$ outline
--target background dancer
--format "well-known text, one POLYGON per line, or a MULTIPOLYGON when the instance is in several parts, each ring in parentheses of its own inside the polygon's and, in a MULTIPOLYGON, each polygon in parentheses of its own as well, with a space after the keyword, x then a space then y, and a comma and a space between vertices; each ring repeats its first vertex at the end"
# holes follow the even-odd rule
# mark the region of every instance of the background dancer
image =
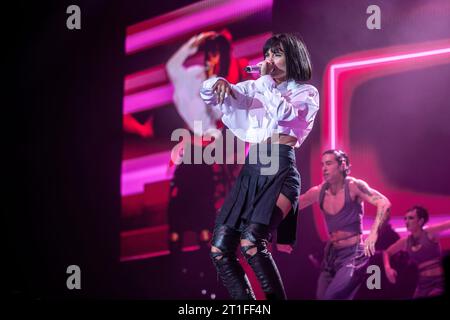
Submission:
POLYGON ((408 236, 399 240, 384 251, 383 257, 386 276, 391 283, 396 283, 397 271, 391 267, 390 261, 390 257, 398 252, 403 251, 408 252, 410 259, 417 265, 419 276, 417 286, 413 298, 422 298, 442 295, 444 292, 444 271, 441 265, 441 250, 438 237, 441 232, 450 228, 450 221, 428 227, 424 230, 424 226, 429 219, 429 214, 427 210, 420 206, 414 206, 405 213, 405 221, 406 227, 409 232, 408 236))
POLYGON ((379 192, 373 189, 364 181, 348 176, 350 169, 350 162, 348 157, 342 150, 326 150, 322 156, 322 169, 324 180, 322 184, 313 187, 300 197, 300 210, 314 203, 318 202, 325 218, 330 237, 325 247, 321 273, 318 280, 317 299, 353 299, 366 272, 366 268, 369 257, 375 253, 375 245, 380 227, 388 216, 391 204, 387 198, 379 192), (369 235, 362 244, 362 234, 363 200, 377 207, 377 214, 369 235))

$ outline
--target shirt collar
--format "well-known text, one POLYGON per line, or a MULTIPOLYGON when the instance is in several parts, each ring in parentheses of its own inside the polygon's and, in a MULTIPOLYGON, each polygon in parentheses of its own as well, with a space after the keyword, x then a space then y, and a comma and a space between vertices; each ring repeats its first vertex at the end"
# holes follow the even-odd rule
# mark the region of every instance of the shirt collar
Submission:
POLYGON ((294 80, 288 80, 283 82, 278 85, 276 85, 276 88, 281 91, 285 91, 293 89, 298 85, 296 81, 294 80))
POLYGON ((277 85, 276 86, 277 89, 280 90, 286 90, 288 86, 288 82, 290 81, 283 81, 283 82, 277 85))

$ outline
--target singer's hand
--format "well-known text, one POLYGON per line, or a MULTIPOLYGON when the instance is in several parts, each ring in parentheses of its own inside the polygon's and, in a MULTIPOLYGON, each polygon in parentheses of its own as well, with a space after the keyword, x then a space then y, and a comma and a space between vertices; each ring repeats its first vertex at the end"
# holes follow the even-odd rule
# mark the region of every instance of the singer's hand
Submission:
POLYGON ((265 60, 257 64, 260 66, 260 72, 261 76, 266 75, 270 75, 270 74, 274 69, 275 68, 274 64, 270 62, 265 60))
POLYGON ((230 95, 235 99, 237 98, 236 97, 229 83, 223 79, 219 79, 213 86, 212 88, 215 94, 217 95, 218 99, 218 104, 222 104, 226 96, 226 95, 230 95))

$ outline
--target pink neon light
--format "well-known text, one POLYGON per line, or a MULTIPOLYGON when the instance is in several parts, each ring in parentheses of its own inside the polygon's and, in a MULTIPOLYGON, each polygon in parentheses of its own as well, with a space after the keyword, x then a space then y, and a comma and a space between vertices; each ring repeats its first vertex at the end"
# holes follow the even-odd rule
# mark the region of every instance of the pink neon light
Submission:
MULTIPOLYGON (((143 254, 127 256, 123 257, 120 258, 120 262, 125 262, 130 261, 147 259, 156 257, 160 256, 169 255, 171 251, 167 250, 160 250, 162 251, 151 252, 143 254)), ((189 246, 181 248, 183 252, 188 252, 195 251, 200 249, 200 246, 196 245, 192 246, 189 246)))
MULTIPOLYGON (((148 89, 131 94, 125 95, 123 101, 123 112, 125 114, 147 110, 166 105, 172 103, 173 89, 172 85, 166 84, 161 86, 148 89)), ((164 66, 160 65, 146 71, 127 76, 125 83, 125 91, 131 90, 157 83, 165 82, 168 80, 165 73, 164 66)), ((236 47, 235 49, 240 54, 236 57, 241 57, 242 54, 246 54, 247 57, 258 55, 258 58, 250 60, 251 64, 259 62, 262 58, 260 57, 262 45, 269 35, 270 34, 262 34, 255 37, 247 38, 236 43, 236 47)), ((189 60, 188 63, 192 63, 194 58, 199 59, 195 57, 189 60)))
POLYGON ((140 260, 157 257, 160 256, 169 255, 171 251, 167 250, 162 250, 160 251, 152 252, 143 254, 128 256, 122 257, 120 258, 120 262, 124 262, 131 261, 140 260))
POLYGON ((331 106, 330 104, 330 139, 331 149, 335 149, 336 147, 336 99, 335 94, 336 90, 335 85, 335 66, 331 66, 330 71, 331 76, 330 77, 331 81, 330 86, 330 90, 329 94, 331 106))
MULTIPOLYGON (((124 96, 123 101, 123 110, 124 114, 128 114, 145 110, 148 110, 166 105, 172 103, 173 92, 174 90, 171 84, 161 86, 136 93, 124 96)), ((249 64, 255 64, 261 61, 261 58, 249 60, 249 64)))
POLYGON ((200 249, 200 246, 199 245, 195 245, 193 246, 183 247, 182 250, 184 252, 189 252, 194 251, 200 249))
MULTIPOLYGON (((394 230, 402 236, 407 234, 408 232, 405 226, 403 216, 392 216, 389 222, 394 230)), ((429 226, 442 223, 450 220, 450 214, 445 215, 432 215, 429 221, 425 227, 425 230, 429 226)), ((363 226, 371 226, 374 221, 373 217, 364 217, 363 222, 363 226)), ((442 237, 446 237, 450 236, 450 230, 446 230, 439 234, 442 237)), ((364 236, 370 233, 370 229, 365 229, 363 232, 364 236)))
MULTIPOLYGON (((324 83, 326 87, 324 99, 326 106, 324 113, 323 132, 321 148, 343 148, 348 151, 348 143, 343 126, 344 106, 338 105, 341 101, 345 88, 342 84, 350 84, 354 86, 359 83, 382 72, 386 74, 432 65, 450 63, 450 44, 449 39, 431 43, 422 43, 418 49, 417 44, 412 45, 378 49, 354 54, 350 57, 339 58, 330 63, 326 71, 324 83)), ((417 201, 431 209, 437 210, 446 202, 445 197, 434 195, 425 195, 396 189, 388 186, 383 176, 379 174, 375 175, 371 173, 377 172, 377 162, 373 159, 374 163, 370 163, 371 172, 366 172, 364 176, 372 183, 378 180, 377 186, 384 185, 383 192, 389 196, 398 206, 403 207, 411 201, 417 201)), ((321 171, 317 161, 320 156, 320 149, 315 149, 311 155, 312 159, 311 174, 314 184, 319 184, 321 180, 321 171)), ((326 228, 322 219, 317 218, 319 235, 323 240, 327 238, 326 228)), ((315 217, 321 217, 321 213, 314 207, 315 217)), ((362 161, 366 161, 369 159, 366 155, 362 161)))
POLYGON ((400 55, 384 57, 380 58, 376 58, 365 60, 350 62, 337 64, 333 65, 337 68, 353 68, 355 67, 371 65, 383 63, 390 62, 405 60, 437 55, 450 53, 450 48, 442 48, 444 49, 439 49, 419 52, 400 55))
MULTIPOLYGON (((126 76, 125 81, 125 91, 127 96, 129 91, 137 91, 141 88, 146 87, 154 87, 155 85, 168 82, 168 80, 165 69, 165 65, 160 65, 132 74, 126 76)), ((271 35, 269 32, 255 36, 249 37, 233 43, 233 52, 237 58, 245 58, 249 59, 255 56, 262 56, 261 49, 264 43, 271 35)), ((197 64, 203 64, 203 58, 199 53, 187 61, 186 65, 197 64)))
POLYGON ((266 40, 272 36, 272 33, 265 33, 252 36, 248 37, 238 41, 233 42, 233 51, 234 55, 238 58, 242 58, 244 57, 249 58, 255 55, 258 55, 262 57, 262 49, 264 44, 266 40))
POLYGON ((127 36, 125 46, 127 54, 133 53, 137 51, 157 45, 163 42, 176 37, 189 34, 193 32, 202 30, 206 28, 211 28, 211 26, 226 23, 238 19, 242 19, 247 15, 263 10, 267 9, 272 7, 272 0, 232 0, 230 1, 214 1, 203 3, 201 7, 199 6, 196 12, 184 15, 156 26, 153 26, 149 29, 129 35, 127 36))
MULTIPOLYGON (((146 259, 162 256, 171 254, 169 250, 162 250, 158 251, 150 252, 136 255, 124 256, 120 258, 120 261, 123 262, 146 259)), ((402 216, 395 216, 390 218, 389 222, 394 230, 402 237, 406 236, 408 232, 404 226, 404 221, 402 216)), ((122 232, 120 237, 123 237, 141 234, 145 234, 149 232, 159 231, 162 229, 167 229, 166 226, 158 226, 160 227, 146 228, 122 232)), ((450 215, 433 215, 430 220, 427 224, 429 226, 442 223, 446 221, 450 220, 450 215)), ((194 251, 199 249, 199 245, 189 246, 183 247, 182 251, 187 252, 194 251)), ((374 219, 370 217, 364 217, 364 221, 363 225, 368 226, 372 225, 374 219)), ((450 237, 450 230, 446 230, 439 234, 441 238, 450 237)), ((364 236, 370 234, 370 230, 366 229, 362 231, 364 236)))
POLYGON ((373 58, 340 63, 334 63, 329 66, 329 93, 329 123, 330 127, 329 134, 330 148, 335 149, 336 147, 337 131, 336 127, 337 123, 337 114, 336 97, 338 88, 337 85, 339 73, 345 71, 350 71, 356 68, 366 66, 372 66, 399 61, 405 61, 413 59, 418 59, 433 56, 444 55, 450 53, 450 47, 436 49, 389 56, 385 56, 373 58))
POLYGON ((168 180, 172 179, 173 172, 169 171, 168 168, 171 152, 167 151, 129 160, 122 161, 121 188, 121 195, 124 196, 143 192, 145 184, 168 180))
POLYGON ((144 235, 150 233, 167 232, 168 228, 167 225, 158 225, 160 226, 147 227, 145 228, 135 229, 124 231, 121 232, 121 237, 131 237, 135 236, 144 235))
POLYGON ((162 86, 143 91, 133 94, 125 96, 123 100, 123 109, 125 114, 147 110, 157 107, 172 103, 173 87, 170 83, 162 86))
POLYGON ((125 77, 125 95, 129 95, 131 91, 139 91, 140 88, 145 87, 153 87, 159 84, 168 82, 168 80, 165 69, 165 65, 159 65, 154 67, 131 74, 125 77))

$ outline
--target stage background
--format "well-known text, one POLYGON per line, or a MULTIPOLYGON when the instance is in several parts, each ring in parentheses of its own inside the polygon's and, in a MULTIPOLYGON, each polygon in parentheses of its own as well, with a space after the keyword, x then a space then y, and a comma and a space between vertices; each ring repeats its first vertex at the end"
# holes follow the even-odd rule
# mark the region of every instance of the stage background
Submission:
MULTIPOLYGON (((169 138, 172 129, 183 125, 169 100, 149 108, 147 103, 126 106, 127 97, 168 83, 163 73, 159 83, 146 83, 127 89, 127 79, 164 63, 177 48, 196 32, 229 27, 237 44, 259 35, 274 32, 299 32, 310 50, 314 68, 312 83, 320 90, 321 109, 312 132, 297 153, 297 164, 302 176, 302 193, 320 180, 320 153, 330 142, 329 111, 332 95, 328 93, 330 65, 390 53, 395 49, 403 52, 422 52, 437 47, 450 47, 450 8, 447 1, 323 1, 262 1, 258 10, 244 15, 236 9, 235 16, 183 33, 155 45, 127 53, 126 39, 134 32, 129 28, 199 3, 190 1, 167 1, 152 5, 147 1, 48 2, 44 5, 19 1, 10 9, 21 23, 5 25, 10 32, 4 37, 6 57, 3 62, 11 88, 5 95, 6 124, 4 136, 6 141, 5 217, 8 266, 6 271, 7 293, 16 298, 86 298, 197 299, 226 298, 226 293, 218 281, 207 256, 195 248, 195 241, 188 245, 193 248, 176 259, 167 253, 165 238, 168 179, 141 183, 142 191, 124 194, 123 172, 126 161, 170 150, 169 138), (154 137, 147 140, 125 134, 122 129, 123 114, 132 113, 140 122, 154 116, 154 137), (66 8, 73 3, 79 5, 82 12, 82 30, 66 29, 66 8), (82 291, 68 290, 66 268, 74 263, 82 269, 82 291), (381 8, 381 30, 368 30, 366 8, 375 3, 381 8)), ((417 203, 428 207, 432 215, 431 223, 450 217, 449 184, 449 94, 449 57, 427 61, 415 61, 391 68, 396 72, 371 69, 341 75, 338 82, 343 90, 336 98, 338 109, 336 146, 346 148, 352 161, 352 173, 387 195, 393 203, 392 224, 402 235, 402 217, 407 207, 417 203)), ((309 259, 309 255, 320 255, 322 244, 314 223, 314 208, 305 209, 299 217, 298 244, 295 252, 289 256, 274 251, 290 299, 313 299, 318 271, 309 259)), ((403 298, 411 293, 412 285, 396 292, 392 287, 378 292, 360 291, 358 298, 403 298)), ((373 210, 367 205, 365 230, 373 217, 373 210)), ((217 1, 201 4, 210 9, 227 2, 217 1)), ((449 241, 447 236, 442 243, 448 251, 449 241)), ((253 52, 249 59, 258 59, 253 52)))

